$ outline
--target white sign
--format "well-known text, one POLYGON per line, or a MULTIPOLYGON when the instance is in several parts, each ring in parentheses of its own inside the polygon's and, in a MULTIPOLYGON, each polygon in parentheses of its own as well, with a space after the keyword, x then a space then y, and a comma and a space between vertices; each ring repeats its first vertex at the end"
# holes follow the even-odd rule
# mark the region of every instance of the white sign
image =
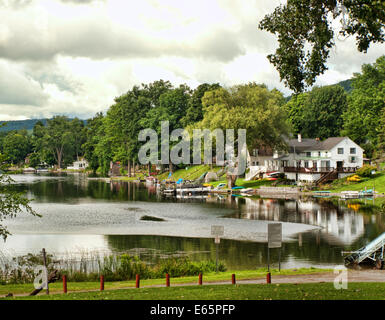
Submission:
POLYGON ((221 237, 217 236, 215 238, 215 244, 219 244, 220 242, 220 238, 221 237))
POLYGON ((280 248, 282 245, 282 224, 280 223, 269 223, 268 226, 268 247, 271 248, 280 248))
POLYGON ((216 236, 223 236, 224 234, 224 226, 217 226, 213 225, 212 227, 211 225, 211 235, 216 236))

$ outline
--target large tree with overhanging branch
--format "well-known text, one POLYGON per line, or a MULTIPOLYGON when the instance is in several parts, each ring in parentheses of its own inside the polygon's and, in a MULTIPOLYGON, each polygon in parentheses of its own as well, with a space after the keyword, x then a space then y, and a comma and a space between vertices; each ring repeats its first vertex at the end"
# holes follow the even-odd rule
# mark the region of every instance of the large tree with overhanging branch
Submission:
POLYGON ((277 36, 279 45, 275 53, 268 56, 269 61, 275 66, 285 84, 295 92, 301 92, 307 87, 314 83, 317 76, 324 73, 327 68, 326 63, 331 49, 335 44, 335 37, 340 36, 344 37, 355 36, 358 51, 366 53, 371 43, 384 42, 385 38, 385 0, 288 0, 287 4, 278 6, 273 13, 266 15, 259 24, 259 28, 271 32, 277 36), (338 19, 341 23, 337 34, 335 30, 335 23, 338 19))

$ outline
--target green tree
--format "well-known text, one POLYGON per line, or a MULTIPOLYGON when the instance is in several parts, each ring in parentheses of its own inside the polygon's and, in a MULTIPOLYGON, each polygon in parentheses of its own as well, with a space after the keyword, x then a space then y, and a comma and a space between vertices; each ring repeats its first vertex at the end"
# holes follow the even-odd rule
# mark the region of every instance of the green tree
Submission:
POLYGON ((306 86, 311 86, 315 81, 316 77, 327 70, 326 63, 331 48, 335 45, 334 41, 335 35, 333 22, 340 18, 341 26, 338 35, 345 36, 356 36, 357 49, 361 52, 366 52, 372 42, 385 42, 385 2, 381 0, 364 0, 360 1, 352 0, 288 0, 286 4, 278 6, 273 13, 266 15, 259 25, 260 29, 268 31, 277 36, 279 45, 275 53, 268 56, 269 61, 274 65, 287 86, 296 92, 302 92, 306 86))
MULTIPOLYGON (((174 89, 170 89, 162 94, 159 98, 159 106, 154 108, 149 109, 149 110, 145 116, 141 121, 142 128, 150 128, 155 130, 158 134, 160 139, 161 127, 161 121, 169 121, 169 128, 170 134, 174 129, 178 129, 183 127, 182 123, 182 119, 185 114, 188 107, 189 102, 191 94, 191 89, 186 85, 180 85, 179 87, 174 89)), ((173 165, 171 162, 169 166, 171 173, 173 170, 173 165)), ((170 149, 173 144, 177 144, 176 143, 170 143, 170 149)))
POLYGON ((8 158, 8 161, 14 164, 18 164, 23 162, 28 154, 31 150, 31 143, 26 130, 19 131, 10 131, 5 137, 3 141, 3 151, 8 158))
MULTIPOLYGON (((195 128, 215 130, 216 128, 223 129, 233 129, 237 132, 238 129, 246 129, 246 142, 249 149, 259 148, 268 146, 274 149, 281 150, 287 149, 283 137, 289 134, 289 128, 285 110, 283 109, 284 99, 282 93, 275 89, 269 91, 265 85, 260 85, 253 83, 235 86, 227 90, 223 88, 206 92, 202 100, 204 113, 203 120, 189 127, 190 132, 195 128)), ((229 185, 235 184, 236 179, 229 177, 229 185)), ((236 133, 234 138, 238 139, 236 133)))
POLYGON ((85 141, 84 122, 84 121, 77 118, 74 118, 70 123, 73 141, 73 147, 75 155, 76 155, 76 159, 79 160, 79 157, 82 153, 82 146, 85 141))
POLYGON ((47 121, 47 125, 44 127, 35 128, 39 133, 39 137, 36 141, 37 145, 37 150, 42 152, 46 152, 53 156, 58 167, 61 168, 64 162, 67 162, 73 160, 74 150, 74 135, 73 128, 71 125, 71 121, 65 116, 56 116, 51 119, 47 121))
POLYGON ((90 167, 95 174, 101 163, 99 154, 95 151, 96 147, 103 137, 102 138, 101 132, 101 128, 103 125, 103 120, 104 116, 100 111, 92 118, 87 120, 87 124, 84 129, 85 140, 81 148, 84 150, 84 155, 88 162, 90 167))
POLYGON ((32 208, 30 205, 30 201, 23 193, 17 192, 12 188, 12 184, 13 180, 7 175, 1 172, 6 169, 4 165, 5 159, 4 155, 0 154, 0 235, 3 239, 5 241, 8 235, 10 234, 7 228, 3 225, 1 223, 5 220, 9 218, 14 218, 18 214, 23 211, 27 213, 35 216, 39 216, 32 208))
POLYGON ((285 105, 295 134, 301 133, 304 137, 325 139, 329 137, 339 136, 343 125, 343 113, 348 109, 347 100, 347 95, 344 89, 338 85, 333 86, 315 87, 310 92, 294 95, 290 101, 285 105))
POLYGON ((181 120, 181 126, 185 127, 199 121, 203 120, 203 112, 202 99, 204 95, 207 91, 219 89, 221 87, 219 83, 211 84, 205 83, 198 86, 193 92, 187 106, 186 113, 181 120))
POLYGON ((352 81, 352 85, 353 89, 348 98, 348 110, 343 114, 344 122, 344 128, 343 133, 365 148, 366 154, 370 157, 373 150, 379 142, 378 138, 378 134, 381 130, 380 116, 385 112, 385 55, 376 60, 375 64, 363 64, 361 73, 354 74, 352 81))

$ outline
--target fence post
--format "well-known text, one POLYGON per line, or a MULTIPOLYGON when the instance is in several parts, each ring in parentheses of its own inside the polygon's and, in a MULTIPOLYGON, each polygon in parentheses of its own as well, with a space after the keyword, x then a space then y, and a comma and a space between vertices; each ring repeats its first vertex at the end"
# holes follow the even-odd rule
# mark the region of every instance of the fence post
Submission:
POLYGON ((166 287, 170 287, 170 278, 168 273, 166 273, 166 287))
POLYGON ((136 274, 136 288, 139 288, 140 286, 140 275, 138 274, 136 274))
POLYGON ((202 285, 203 281, 202 280, 202 273, 199 273, 199 285, 202 285))
POLYGON ((104 289, 104 277, 102 274, 100 277, 100 291, 103 291, 104 289))
POLYGON ((236 278, 235 274, 232 274, 232 284, 235 285, 236 283, 236 278))
POLYGON ((266 279, 267 283, 267 284, 271 284, 271 273, 269 272, 268 271, 266 279))
POLYGON ((67 293, 67 279, 66 275, 63 275, 63 292, 66 293, 67 293))

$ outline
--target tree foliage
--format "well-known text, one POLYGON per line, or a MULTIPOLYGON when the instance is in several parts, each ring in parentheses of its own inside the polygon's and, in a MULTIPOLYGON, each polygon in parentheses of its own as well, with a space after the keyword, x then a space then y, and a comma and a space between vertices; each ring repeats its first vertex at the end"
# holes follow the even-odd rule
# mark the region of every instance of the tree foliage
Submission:
POLYGON ((363 64, 361 73, 355 74, 352 83, 353 89, 348 98, 348 108, 344 115, 344 134, 352 138, 355 142, 364 146, 368 154, 380 143, 382 142, 379 138, 379 134, 383 129, 380 120, 382 115, 385 111, 385 56, 381 56, 374 64, 363 64))
POLYGON ((247 129, 247 145, 251 148, 263 145, 279 149, 285 148, 285 143, 283 139, 283 135, 289 135, 289 128, 287 122, 286 115, 283 109, 284 99, 282 93, 274 89, 269 91, 266 86, 253 83, 235 86, 227 90, 222 88, 206 92, 202 100, 204 115, 202 121, 198 122, 194 127, 204 129, 216 130, 216 128, 223 129, 247 129))
POLYGON ((347 100, 347 95, 343 88, 338 85, 333 86, 315 87, 309 92, 295 95, 286 105, 287 112, 293 128, 293 133, 303 135, 303 137, 324 139, 331 137, 339 136, 343 125, 343 120, 342 115, 348 109, 347 100))
POLYGON ((30 205, 31 200, 25 197, 24 193, 13 191, 12 184, 13 180, 7 175, 1 172, 6 169, 4 165, 5 156, 0 153, 0 236, 5 241, 8 235, 10 234, 6 226, 3 225, 2 222, 10 218, 14 218, 18 214, 23 211, 27 213, 36 216, 40 216, 32 208, 30 205))
POLYGON ((355 35, 358 50, 366 53, 371 43, 384 42, 385 38, 385 2, 381 0, 364 0, 360 1, 352 0, 288 0, 287 4, 278 6, 273 13, 266 15, 259 25, 260 29, 268 31, 277 36, 279 45, 275 53, 268 56, 269 61, 275 66, 279 73, 281 78, 289 88, 298 93, 314 83, 317 76, 327 70, 326 62, 329 56, 330 49, 335 45, 334 39, 335 35, 333 21, 340 18, 341 25, 339 33, 342 37, 355 35))

